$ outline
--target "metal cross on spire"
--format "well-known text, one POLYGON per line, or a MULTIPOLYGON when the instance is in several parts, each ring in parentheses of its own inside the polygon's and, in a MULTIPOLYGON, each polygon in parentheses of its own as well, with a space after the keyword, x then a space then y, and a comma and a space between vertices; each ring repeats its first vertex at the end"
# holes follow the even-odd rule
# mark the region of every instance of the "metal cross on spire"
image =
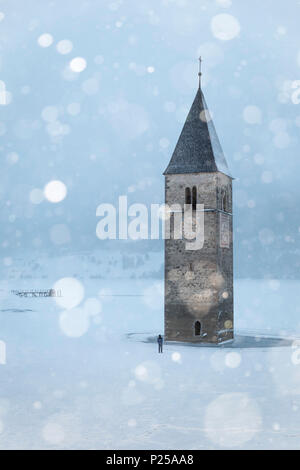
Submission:
POLYGON ((202 58, 200 55, 199 60, 199 74, 198 72, 199 80, 199 88, 201 88, 201 84, 202 68, 202 58))

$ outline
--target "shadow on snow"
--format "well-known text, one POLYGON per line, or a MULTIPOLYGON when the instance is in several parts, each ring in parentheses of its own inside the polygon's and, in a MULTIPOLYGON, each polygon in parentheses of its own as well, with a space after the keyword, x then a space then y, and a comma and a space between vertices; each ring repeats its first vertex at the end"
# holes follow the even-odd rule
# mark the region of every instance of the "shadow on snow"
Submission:
MULTIPOLYGON (((165 345, 173 345, 186 347, 205 348, 248 349, 261 348, 272 348, 291 347, 296 338, 286 337, 281 337, 261 335, 239 334, 236 334, 233 341, 218 345, 214 344, 204 343, 170 342, 165 342, 165 345)), ((130 333, 126 335, 127 339, 137 342, 148 343, 157 343, 157 336, 153 336, 153 333, 130 333)))

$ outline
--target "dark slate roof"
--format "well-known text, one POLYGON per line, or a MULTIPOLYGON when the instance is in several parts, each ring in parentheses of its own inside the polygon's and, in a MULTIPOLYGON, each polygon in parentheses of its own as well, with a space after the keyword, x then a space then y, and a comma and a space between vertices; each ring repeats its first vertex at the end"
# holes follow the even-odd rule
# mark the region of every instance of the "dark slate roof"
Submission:
POLYGON ((170 162, 163 175, 209 172, 215 172, 219 171, 231 177, 214 125, 209 115, 208 109, 201 88, 199 88, 196 96, 183 128, 170 162))

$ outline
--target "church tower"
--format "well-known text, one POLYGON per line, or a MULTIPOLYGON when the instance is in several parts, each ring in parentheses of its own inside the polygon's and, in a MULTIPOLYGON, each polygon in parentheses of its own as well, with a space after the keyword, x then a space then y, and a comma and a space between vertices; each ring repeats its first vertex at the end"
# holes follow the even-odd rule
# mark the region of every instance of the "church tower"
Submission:
POLYGON ((165 201, 170 210, 170 237, 166 232, 165 241, 165 340, 186 342, 219 344, 232 339, 234 335, 233 296, 233 251, 232 228, 232 179, 213 123, 208 111, 201 87, 201 70, 199 76, 199 88, 168 166, 165 172, 165 201), (198 217, 202 222, 202 231, 204 238, 199 249, 188 249, 183 220, 188 208, 192 215, 193 227, 198 217), (174 221, 178 207, 182 208, 182 227, 183 237, 175 237, 174 221))

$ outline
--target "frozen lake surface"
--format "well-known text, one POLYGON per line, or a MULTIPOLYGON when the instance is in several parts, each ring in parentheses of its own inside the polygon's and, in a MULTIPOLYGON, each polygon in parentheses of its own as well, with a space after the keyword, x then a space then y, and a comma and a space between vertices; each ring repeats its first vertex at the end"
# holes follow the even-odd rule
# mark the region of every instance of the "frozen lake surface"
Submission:
POLYGON ((300 449, 300 339, 299 282, 271 280, 237 280, 235 284, 236 340, 220 348, 180 344, 165 344, 163 355, 158 355, 154 337, 163 331, 163 295, 162 282, 154 280, 116 280, 92 279, 87 275, 78 281, 62 282, 64 297, 57 301, 51 298, 21 298, 11 293, 11 289, 46 289, 51 287, 62 277, 72 277, 71 270, 65 270, 61 266, 59 276, 41 278, 1 280, 0 285, 0 340, 6 343, 6 365, 0 365, 0 449, 220 449, 224 448, 249 449, 300 449))

